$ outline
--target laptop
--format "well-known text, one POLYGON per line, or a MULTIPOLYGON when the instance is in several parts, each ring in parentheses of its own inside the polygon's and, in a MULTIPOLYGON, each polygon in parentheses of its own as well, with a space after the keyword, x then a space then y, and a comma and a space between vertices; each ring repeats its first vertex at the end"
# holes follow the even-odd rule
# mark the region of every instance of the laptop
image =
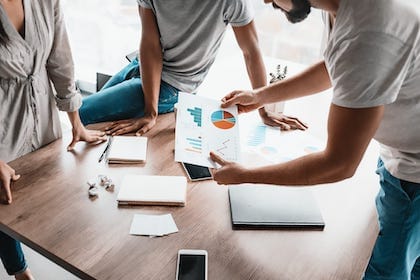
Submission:
POLYGON ((229 187, 229 195, 232 223, 232 228, 237 229, 298 228, 318 229, 322 230, 325 224, 319 208, 315 199, 310 189, 267 185, 253 185, 246 184, 242 185, 229 187))

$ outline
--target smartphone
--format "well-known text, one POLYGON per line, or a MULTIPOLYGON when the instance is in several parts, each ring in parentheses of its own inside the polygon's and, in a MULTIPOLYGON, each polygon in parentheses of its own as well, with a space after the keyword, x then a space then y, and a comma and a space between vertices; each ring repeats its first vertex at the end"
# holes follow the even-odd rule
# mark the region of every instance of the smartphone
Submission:
POLYGON ((196 181, 212 179, 212 174, 209 168, 208 167, 191 164, 187 163, 183 163, 181 162, 182 165, 187 174, 190 181, 196 181))
POLYGON ((207 280, 208 260, 208 254, 206 250, 200 250, 182 249, 178 251, 177 263, 176 280, 207 280))

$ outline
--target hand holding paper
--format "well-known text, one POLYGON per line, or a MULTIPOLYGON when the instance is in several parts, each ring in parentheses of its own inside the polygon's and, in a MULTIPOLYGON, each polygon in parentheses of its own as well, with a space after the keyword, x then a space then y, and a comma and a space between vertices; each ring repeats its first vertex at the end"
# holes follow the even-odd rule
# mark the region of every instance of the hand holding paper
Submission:
POLYGON ((213 162, 209 158, 209 152, 213 151, 227 159, 233 161, 237 161, 239 156, 239 128, 237 107, 221 108, 219 101, 185 93, 180 93, 178 101, 176 127, 175 161, 210 167, 215 167, 213 162))
POLYGON ((213 177, 215 181, 219 184, 237 184, 246 182, 246 178, 245 176, 247 173, 246 169, 238 163, 227 161, 221 157, 210 151, 210 157, 213 161, 222 167, 213 170, 213 177))

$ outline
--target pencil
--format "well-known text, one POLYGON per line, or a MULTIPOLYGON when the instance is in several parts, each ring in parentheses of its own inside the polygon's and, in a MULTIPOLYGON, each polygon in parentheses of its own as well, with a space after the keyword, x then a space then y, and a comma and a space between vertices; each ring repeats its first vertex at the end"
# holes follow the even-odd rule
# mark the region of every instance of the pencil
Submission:
POLYGON ((104 159, 105 155, 106 155, 112 141, 111 142, 112 138, 113 137, 108 137, 108 141, 106 146, 99 159, 98 162, 99 163, 104 159))

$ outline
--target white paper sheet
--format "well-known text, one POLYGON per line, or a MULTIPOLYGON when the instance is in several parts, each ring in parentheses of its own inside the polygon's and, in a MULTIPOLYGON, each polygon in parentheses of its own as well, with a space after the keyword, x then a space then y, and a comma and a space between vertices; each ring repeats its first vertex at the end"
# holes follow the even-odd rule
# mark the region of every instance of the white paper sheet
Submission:
MULTIPOLYGON (((277 127, 265 126, 257 116, 252 116, 248 114, 241 115, 241 116, 241 123, 243 124, 241 128, 241 147, 242 151, 248 153, 251 157, 257 155, 268 161, 264 164, 285 162, 299 157, 316 152, 323 151, 326 144, 306 131, 294 130, 296 131, 282 131, 277 127)), ((244 162, 246 164, 250 163, 244 162)))
POLYGON ((131 225, 130 232, 131 235, 135 235, 158 236, 162 236, 177 232, 179 231, 175 223, 171 214, 157 215, 135 214, 131 225))
POLYGON ((209 152, 212 151, 226 159, 232 161, 238 161, 239 151, 240 147, 239 142, 239 135, 238 112, 236 106, 222 109, 220 106, 221 102, 219 101, 191 94, 184 93, 180 93, 178 98, 176 128, 175 157, 175 161, 188 163, 210 167, 215 167, 214 163, 209 159, 209 152))

